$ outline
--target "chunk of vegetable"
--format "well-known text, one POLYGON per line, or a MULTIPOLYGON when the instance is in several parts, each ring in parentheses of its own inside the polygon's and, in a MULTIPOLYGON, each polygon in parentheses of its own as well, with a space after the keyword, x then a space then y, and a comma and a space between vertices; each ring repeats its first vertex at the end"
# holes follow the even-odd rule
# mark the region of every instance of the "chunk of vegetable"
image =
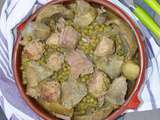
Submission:
POLYGON ((60 35, 60 45, 65 48, 70 49, 74 49, 76 45, 76 44, 80 37, 80 35, 73 27, 69 26, 65 27, 62 31, 60 35))
POLYGON ((121 69, 122 66, 124 57, 116 56, 118 55, 114 55, 108 58, 109 59, 105 58, 101 58, 95 60, 97 61, 95 61, 98 69, 102 70, 103 71, 109 75, 109 77, 113 79, 119 76, 122 71, 122 67, 121 69))
POLYGON ((60 84, 56 81, 51 81, 43 80, 45 81, 40 82, 39 88, 40 86, 40 97, 46 101, 50 102, 53 101, 57 101, 60 97, 60 84))
POLYGON ((26 94, 36 99, 39 97, 40 97, 40 90, 38 86, 34 87, 28 86, 27 85, 26 94))
POLYGON ((22 37, 24 37, 24 38, 29 36, 33 39, 31 40, 44 40, 49 37, 51 30, 50 32, 50 28, 46 25, 42 23, 38 22, 30 22, 25 28, 22 33, 22 37))
POLYGON ((66 61, 67 61, 71 68, 71 78, 73 79, 77 79, 81 73, 82 76, 83 75, 88 74, 93 72, 93 66, 92 62, 88 59, 82 51, 78 50, 74 51, 69 52, 67 56, 66 57, 66 61))
POLYGON ((55 53, 52 53, 49 57, 47 61, 47 64, 46 64, 48 68, 49 68, 54 71, 57 71, 61 69, 62 65, 64 62, 64 56, 61 54, 57 52, 53 52, 55 53))
POLYGON ((75 81, 76 80, 71 81, 73 80, 67 80, 69 81, 64 81, 62 84, 62 100, 61 98, 62 102, 62 106, 63 104, 66 108, 70 109, 72 108, 81 101, 81 100, 87 93, 87 89, 85 85, 85 84, 80 83, 75 81))
POLYGON ((83 0, 78 0, 76 1, 77 5, 75 12, 76 13, 75 16, 74 20, 74 24, 79 26, 82 27, 89 26, 87 25, 91 24, 92 21, 93 23, 93 21, 96 17, 97 16, 97 12, 96 12, 95 8, 94 8, 89 4, 83 0))
POLYGON ((66 9, 63 5, 57 4, 55 5, 49 5, 43 9, 41 10, 36 19, 36 21, 41 21, 45 18, 50 17, 55 14, 62 13, 63 13, 67 10, 66 9))
POLYGON ((55 45, 59 46, 59 33, 52 33, 50 37, 47 39, 46 44, 50 46, 55 45))
POLYGON ((122 71, 125 77, 129 80, 134 80, 138 77, 140 69, 140 68, 137 64, 130 60, 126 62, 122 65, 122 71))
POLYGON ((127 90, 127 82, 125 77, 121 76, 121 77, 115 79, 111 85, 105 96, 106 100, 115 105, 122 105, 125 101, 125 97, 127 90))
POLYGON ((97 56, 105 56, 113 54, 114 50, 114 42, 110 39, 106 37, 103 37, 102 39, 97 46, 95 52, 93 53, 97 56))
POLYGON ((28 83, 28 85, 33 86, 31 87, 37 86, 38 82, 42 81, 43 80, 52 75, 52 71, 51 71, 45 67, 40 65, 35 62, 29 62, 28 66, 27 64, 26 72, 26 76, 28 83))
POLYGON ((53 112, 53 115, 55 113, 67 116, 72 117, 73 113, 73 109, 69 109, 60 104, 61 103, 55 102, 48 102, 43 100, 39 100, 39 103, 43 105, 42 106, 46 109, 51 112, 53 112))
POLYGON ((103 96, 106 92, 108 88, 109 90, 110 82, 109 78, 105 75, 106 74, 100 71, 96 71, 93 76, 92 80, 89 81, 88 86, 88 90, 93 96, 98 97, 100 97, 103 96))
POLYGON ((24 51, 28 58, 32 60, 36 60, 40 59, 44 52, 44 46, 41 42, 33 41, 35 42, 30 42, 29 44, 25 46, 24 51))

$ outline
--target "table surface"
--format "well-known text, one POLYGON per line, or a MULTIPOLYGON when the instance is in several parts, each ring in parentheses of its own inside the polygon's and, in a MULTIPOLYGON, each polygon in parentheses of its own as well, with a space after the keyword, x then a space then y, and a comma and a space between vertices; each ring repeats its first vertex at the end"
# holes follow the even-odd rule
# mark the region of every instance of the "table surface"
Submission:
MULTIPOLYGON (((160 110, 152 110, 152 111, 138 112, 128 113, 124 116, 124 120, 160 120, 160 110)), ((0 12, 2 7, 2 6, 5 0, 0 0, 0 12)), ((3 118, 2 119, 2 114, 0 111, 0 120, 7 120, 3 118)))

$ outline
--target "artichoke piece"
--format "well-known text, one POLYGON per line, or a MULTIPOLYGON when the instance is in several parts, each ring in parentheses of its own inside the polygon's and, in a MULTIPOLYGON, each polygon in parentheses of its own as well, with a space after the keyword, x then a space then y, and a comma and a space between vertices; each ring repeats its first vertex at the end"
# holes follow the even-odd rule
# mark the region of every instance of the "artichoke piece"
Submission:
POLYGON ((97 46, 95 52, 93 53, 97 56, 101 56, 101 57, 113 54, 114 50, 114 42, 110 39, 106 37, 102 37, 102 39, 97 46))
POLYGON ((122 65, 122 71, 125 77, 129 80, 135 80, 138 76, 140 70, 140 66, 139 68, 138 64, 134 63, 134 62, 130 60, 126 62, 122 65))
POLYGON ((60 35, 60 43, 59 41, 60 45, 61 46, 68 49, 74 49, 76 46, 76 44, 80 37, 80 35, 73 27, 69 26, 65 27, 62 31, 60 35))
POLYGON ((41 42, 35 41, 28 43, 24 48, 24 55, 25 53, 27 57, 32 60, 36 60, 40 59, 44 52, 44 46, 41 42))
POLYGON ((85 85, 85 84, 80 83, 75 81, 76 80, 67 80, 69 81, 64 81, 62 84, 62 100, 61 98, 62 103, 66 108, 70 109, 72 108, 81 101, 81 100, 87 93, 87 89, 85 85))
POLYGON ((97 66, 97 68, 103 71, 112 79, 113 79, 119 76, 122 70, 121 68, 122 66, 124 57, 121 57, 117 55, 115 55, 108 58, 109 59, 102 57, 104 58, 96 59, 95 62, 97 66))
POLYGON ((69 109, 65 107, 57 102, 48 102, 43 100, 39 100, 39 102, 45 109, 54 114, 54 113, 59 114, 70 117, 72 117, 73 113, 73 109, 69 109))
POLYGON ((105 99, 111 103, 115 105, 122 105, 125 101, 125 97, 127 90, 127 82, 125 77, 121 76, 121 77, 115 79, 111 85, 105 96, 105 99))
POLYGON ((48 68, 49 68, 53 71, 57 71, 61 69, 62 65, 64 62, 64 57, 61 53, 57 52, 53 52, 55 53, 52 53, 49 57, 47 61, 47 64, 46 64, 48 68))
POLYGON ((105 75, 106 74, 100 71, 96 71, 93 76, 92 80, 89 81, 88 85, 88 89, 91 94, 96 97, 100 97, 104 95, 109 88, 110 84, 110 82, 109 78, 105 75))
POLYGON ((122 47, 121 49, 123 49, 128 52, 125 53, 128 55, 125 55, 129 58, 131 58, 134 54, 135 56, 135 54, 137 50, 137 46, 134 33, 131 29, 129 25, 122 20, 118 18, 117 19, 111 20, 107 22, 108 26, 109 24, 112 25, 110 24, 115 25, 116 25, 118 32, 118 34, 121 34, 117 37, 119 37, 119 40, 121 40, 121 42, 119 41, 117 45, 116 45, 117 47, 120 42, 122 47))
POLYGON ((57 4, 55 5, 49 5, 42 9, 38 15, 36 21, 41 21, 45 18, 47 18, 53 16, 55 14, 63 13, 67 10, 66 9, 63 5, 57 4))
POLYGON ((43 80, 52 75, 52 71, 51 71, 45 67, 40 65, 35 62, 30 62, 27 67, 26 70, 26 76, 28 83, 28 85, 35 86, 39 83, 38 82, 42 81, 43 80))
POLYGON ((87 26, 92 23, 95 19, 97 15, 96 9, 94 8, 88 3, 82 0, 78 0, 76 1, 77 3, 77 7, 75 11, 76 15, 75 13, 74 23, 77 27, 78 24, 78 26, 83 27, 87 26))
POLYGON ((51 32, 49 27, 46 25, 42 23, 38 22, 30 22, 25 28, 22 33, 22 37, 25 39, 27 37, 33 40, 44 40, 48 38, 50 34, 50 32, 51 32))
POLYGON ((40 90, 40 97, 46 101, 50 102, 55 101, 57 101, 60 97, 60 86, 59 82, 55 81, 51 81, 45 80, 41 82, 40 82, 39 86, 40 90))

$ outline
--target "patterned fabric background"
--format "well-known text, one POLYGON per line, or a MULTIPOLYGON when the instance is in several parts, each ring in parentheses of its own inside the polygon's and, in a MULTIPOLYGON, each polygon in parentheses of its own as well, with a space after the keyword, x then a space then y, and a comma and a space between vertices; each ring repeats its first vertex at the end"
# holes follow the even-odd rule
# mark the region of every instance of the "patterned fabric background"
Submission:
MULTIPOLYGON (((8 120, 38 120, 42 119, 40 118, 33 112, 32 111, 21 98, 17 88, 13 77, 12 64, 12 50, 15 42, 16 34, 16 29, 17 25, 27 18, 30 15, 39 7, 48 2, 50 1, 46 0, 6 0, 4 6, 3 6, 0 18, 0 105, 5 113, 7 117, 8 120)), ((142 102, 138 110, 139 111, 149 110, 153 109, 160 108, 160 71, 160 49, 159 47, 154 40, 150 33, 138 20, 129 10, 129 9, 124 6, 117 0, 112 0, 113 4, 114 3, 120 7, 128 13, 137 24, 145 36, 145 43, 148 54, 148 58, 149 62, 146 74, 146 80, 139 96, 141 98, 142 102)), ((146 9, 147 7, 139 0, 138 4, 142 5, 151 15, 153 17, 156 19, 157 23, 160 23, 160 21, 158 21, 159 16, 154 13, 151 9, 146 9)))

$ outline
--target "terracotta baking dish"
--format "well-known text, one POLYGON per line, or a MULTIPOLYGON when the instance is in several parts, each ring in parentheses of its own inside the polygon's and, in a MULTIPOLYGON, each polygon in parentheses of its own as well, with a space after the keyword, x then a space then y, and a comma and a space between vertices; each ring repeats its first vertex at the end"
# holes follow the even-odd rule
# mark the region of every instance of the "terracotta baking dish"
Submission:
MULTIPOLYGON (((134 31, 138 48, 139 54, 140 72, 135 84, 133 88, 131 93, 124 104, 117 110, 113 112, 110 116, 105 119, 108 120, 113 120, 115 119, 125 111, 129 109, 135 109, 139 106, 140 102, 138 95, 139 91, 143 84, 144 79, 144 75, 146 67, 147 62, 144 44, 142 41, 142 37, 139 31, 134 23, 131 19, 125 12, 115 5, 109 0, 89 0, 89 1, 103 6, 107 9, 112 11, 120 17, 126 22, 129 24, 133 31, 134 31)), ((25 94, 25 87, 22 83, 22 73, 20 69, 21 64, 21 60, 22 48, 19 43, 20 43, 21 37, 21 32, 26 24, 30 21, 33 20, 41 9, 49 4, 52 4, 61 3, 65 4, 71 1, 72 0, 54 0, 52 1, 46 5, 45 5, 39 9, 31 16, 25 21, 17 27, 17 39, 14 47, 13 58, 13 67, 14 75, 17 85, 17 86, 22 97, 31 108, 34 112, 35 112, 41 117, 46 120, 54 120, 59 119, 50 114, 46 111, 33 99, 25 94)))

